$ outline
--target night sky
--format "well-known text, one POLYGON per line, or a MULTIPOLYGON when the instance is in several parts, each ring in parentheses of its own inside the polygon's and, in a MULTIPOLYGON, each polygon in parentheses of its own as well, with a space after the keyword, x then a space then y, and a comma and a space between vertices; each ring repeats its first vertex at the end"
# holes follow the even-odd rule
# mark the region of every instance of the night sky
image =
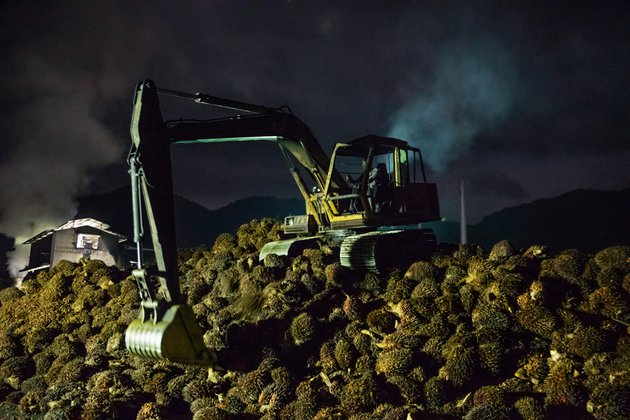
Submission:
MULTIPOLYGON (((460 179, 467 182, 470 223, 495 210, 584 187, 611 190, 630 187, 630 1, 583 2, 321 1, 189 1, 169 2, 87 1, 37 2, 3 2, 0 11, 0 91, 0 232, 22 239, 70 219, 75 211, 75 196, 108 191, 127 183, 126 156, 130 142, 128 132, 134 84, 149 77, 163 87, 192 92, 201 92, 273 107, 287 105, 310 126, 327 152, 336 143, 371 133, 403 138, 422 149, 430 180, 438 183, 444 216, 456 220, 460 179)), ((251 195, 299 196, 277 147, 271 144, 177 146, 173 149, 176 192, 211 209, 251 195)), ((211 116, 211 109, 167 98, 162 105, 166 118, 211 116)))

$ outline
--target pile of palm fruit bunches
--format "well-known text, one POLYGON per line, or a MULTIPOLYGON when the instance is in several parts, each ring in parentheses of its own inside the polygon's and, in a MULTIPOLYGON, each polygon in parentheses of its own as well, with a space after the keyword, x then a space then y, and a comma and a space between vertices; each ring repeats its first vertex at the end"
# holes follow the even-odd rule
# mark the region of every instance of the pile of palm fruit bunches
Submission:
POLYGON ((149 419, 185 418, 204 419, 422 419, 426 418, 513 419, 575 418, 630 419, 630 246, 609 247, 589 256, 572 249, 551 255, 543 245, 517 251, 506 241, 498 243, 488 252, 477 246, 440 246, 430 258, 384 275, 355 272, 342 268, 329 248, 306 249, 301 256, 291 260, 271 254, 259 263, 258 252, 264 243, 277 238, 280 226, 269 218, 242 225, 236 235, 220 234, 213 246, 180 252, 179 269, 182 289, 203 330, 205 344, 218 354, 217 365, 210 367, 178 364, 135 357, 124 349, 124 331, 137 314, 139 303, 137 288, 130 274, 92 259, 75 264, 65 261, 16 287, 0 290, 0 418, 126 418, 149 419))

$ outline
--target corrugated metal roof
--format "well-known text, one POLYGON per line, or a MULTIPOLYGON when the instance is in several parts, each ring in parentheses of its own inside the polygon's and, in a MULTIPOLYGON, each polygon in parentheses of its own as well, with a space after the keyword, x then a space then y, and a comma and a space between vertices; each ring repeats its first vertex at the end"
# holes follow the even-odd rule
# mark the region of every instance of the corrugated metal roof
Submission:
POLYGON ((46 230, 27 240, 22 244, 30 244, 46 237, 57 231, 72 229, 83 227, 91 227, 111 235, 118 237, 118 241, 121 242, 127 239, 126 236, 107 230, 110 226, 105 223, 92 218, 84 218, 82 219, 77 219, 69 221, 53 229, 46 230))
POLYGON ((50 267, 50 264, 45 264, 38 267, 28 267, 23 269, 18 272, 22 273, 28 273, 37 271, 45 269, 50 267))

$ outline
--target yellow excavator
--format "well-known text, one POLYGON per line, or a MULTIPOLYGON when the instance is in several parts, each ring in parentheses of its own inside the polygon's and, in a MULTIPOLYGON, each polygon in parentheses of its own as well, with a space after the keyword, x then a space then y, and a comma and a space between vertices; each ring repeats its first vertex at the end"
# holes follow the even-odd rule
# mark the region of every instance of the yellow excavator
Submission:
POLYGON ((305 202, 305 214, 286 216, 283 226, 286 238, 266 244, 260 252, 260 260, 271 254, 296 257, 304 250, 325 243, 338 251, 341 265, 354 270, 382 272, 412 261, 431 251, 437 240, 431 230, 419 228, 419 223, 440 220, 436 183, 427 183, 420 150, 399 139, 371 135, 336 144, 330 157, 324 152, 308 126, 285 107, 271 108, 198 93, 188 93, 157 87, 153 81, 147 80, 136 86, 131 127, 132 144, 128 159, 131 174, 134 237, 137 247, 136 268, 131 272, 138 285, 141 301, 140 315, 128 327, 125 337, 127 349, 134 354, 156 359, 167 359, 175 362, 209 364, 213 362, 211 353, 204 346, 202 334, 191 308, 182 302, 177 271, 173 191, 170 148, 172 144, 266 141, 277 143, 305 202), (158 95, 169 95, 204 104, 236 111, 236 115, 205 120, 191 119, 163 120, 158 95), (143 263, 144 220, 147 220, 157 268, 149 274, 143 263))

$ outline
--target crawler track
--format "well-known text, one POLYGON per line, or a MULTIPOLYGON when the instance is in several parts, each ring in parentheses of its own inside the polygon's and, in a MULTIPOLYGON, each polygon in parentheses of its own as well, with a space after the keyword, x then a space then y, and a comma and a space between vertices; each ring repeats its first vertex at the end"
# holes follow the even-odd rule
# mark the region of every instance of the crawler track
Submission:
POLYGON ((436 238, 432 230, 425 229, 418 230, 404 230, 378 231, 355 235, 347 237, 341 245, 340 256, 340 261, 343 266, 353 269, 378 273, 401 267, 428 255, 436 244, 436 238))

